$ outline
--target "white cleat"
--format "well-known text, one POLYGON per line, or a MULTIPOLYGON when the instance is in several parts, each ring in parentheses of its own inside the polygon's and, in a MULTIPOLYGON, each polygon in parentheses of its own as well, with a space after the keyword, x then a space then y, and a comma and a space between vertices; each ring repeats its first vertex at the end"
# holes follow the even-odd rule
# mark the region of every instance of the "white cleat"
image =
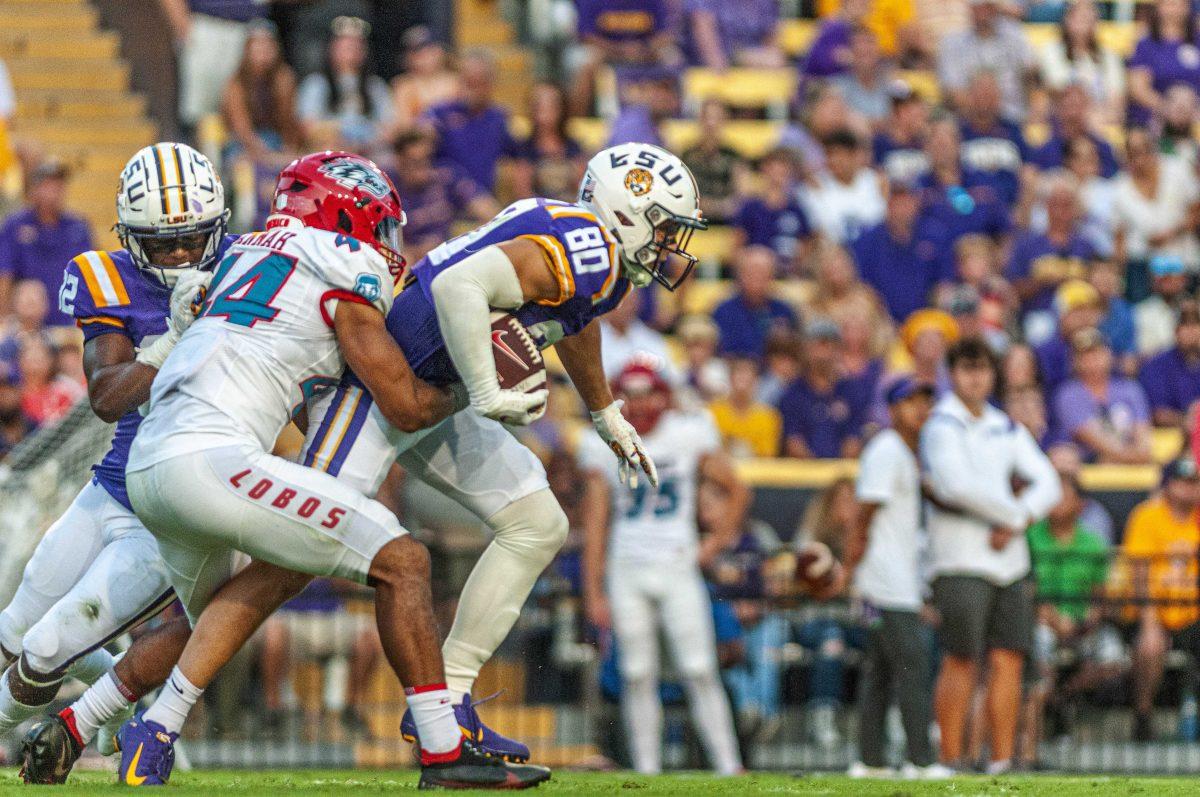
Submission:
POLYGON ((940 763, 934 763, 924 767, 918 766, 907 761, 901 769, 901 777, 906 780, 944 780, 957 776, 957 771, 940 763))
POLYGON ((856 761, 847 769, 847 776, 852 779, 893 779, 896 775, 896 771, 889 767, 871 767, 860 761, 856 761))

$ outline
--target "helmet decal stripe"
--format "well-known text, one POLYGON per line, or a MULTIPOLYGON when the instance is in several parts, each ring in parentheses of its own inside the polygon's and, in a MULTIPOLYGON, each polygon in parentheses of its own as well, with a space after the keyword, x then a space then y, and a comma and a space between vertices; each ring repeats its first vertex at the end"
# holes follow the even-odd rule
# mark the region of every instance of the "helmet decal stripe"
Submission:
POLYGON ((178 145, 172 144, 171 149, 172 149, 176 171, 178 177, 176 190, 181 214, 188 212, 187 203, 184 188, 183 166, 181 153, 178 145))
POLYGON ((163 210, 166 215, 171 215, 169 199, 165 188, 166 182, 163 158, 160 145, 153 148, 158 180, 158 191, 160 196, 160 200, 163 210))
POLYGON ((99 250, 98 255, 101 261, 104 271, 113 287, 115 294, 119 304, 124 305, 129 304, 130 300, 122 278, 114 262, 108 252, 99 250))

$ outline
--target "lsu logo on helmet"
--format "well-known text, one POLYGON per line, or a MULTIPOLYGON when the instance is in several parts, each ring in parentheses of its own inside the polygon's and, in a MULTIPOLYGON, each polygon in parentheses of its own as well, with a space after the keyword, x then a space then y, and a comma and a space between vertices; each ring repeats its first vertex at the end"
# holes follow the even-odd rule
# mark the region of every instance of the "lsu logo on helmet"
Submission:
POLYGON ((634 168, 627 173, 624 180, 625 187, 635 196, 640 197, 649 193, 653 185, 653 175, 645 169, 641 168, 634 168))
POLYGON ((347 159, 340 159, 327 162, 319 166, 319 171, 327 175, 332 179, 348 188, 362 188, 379 199, 386 199, 391 192, 387 182, 377 170, 372 170, 362 163, 347 159))

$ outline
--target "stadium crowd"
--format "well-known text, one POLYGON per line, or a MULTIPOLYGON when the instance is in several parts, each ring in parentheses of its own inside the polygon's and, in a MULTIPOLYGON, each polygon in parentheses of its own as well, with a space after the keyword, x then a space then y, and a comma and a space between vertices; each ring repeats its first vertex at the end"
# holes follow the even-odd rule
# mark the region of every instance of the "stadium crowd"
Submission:
MULTIPOLYGON (((681 155, 695 173, 708 219, 730 229, 731 246, 673 296, 657 287, 638 291, 604 322, 606 368, 614 374, 635 353, 650 352, 667 361, 680 394, 709 406, 730 452, 740 457, 855 458, 891 419, 897 385, 927 384, 938 399, 957 391, 946 354, 961 341, 985 341, 962 357, 997 362, 992 403, 1031 435, 1059 476, 1062 498, 1025 531, 1034 562, 1015 577, 1044 595, 1023 653, 1028 722, 1009 756, 1033 764, 1041 716, 1058 729, 1069 728, 1073 701, 1133 669, 1134 738, 1153 738, 1152 708, 1169 648, 1200 652, 1196 551, 1200 540, 1200 481, 1192 459, 1170 457, 1160 489, 1134 510, 1123 527, 1078 482, 1083 464, 1154 464, 1154 429, 1189 431, 1200 390, 1200 145, 1200 29, 1187 0, 1137 3, 1132 53, 1124 59, 1098 37, 1109 3, 999 0, 821 0, 812 38, 798 58, 784 52, 778 0, 589 0, 517 6, 555 10, 547 24, 522 23, 540 66, 523 108, 497 102, 498 64, 487 50, 457 51, 421 24, 384 43, 374 31, 391 4, 351 0, 274 4, 245 0, 161 0, 179 47, 179 125, 223 166, 237 232, 257 228, 268 213, 275 173, 295 154, 322 146, 368 153, 393 175, 407 212, 406 255, 410 262, 521 196, 573 199, 590 149, 576 134, 581 120, 605 119, 604 143, 666 141, 672 119, 694 118, 698 137, 681 155), (682 75, 693 67, 793 69, 799 89, 782 112, 687 95, 682 75), (768 115, 779 122, 777 140, 758 142, 756 158, 731 145, 731 125, 768 115), (1127 598, 1169 598, 1179 605, 1104 607, 1085 598, 1104 590, 1127 598), (1029 20, 1056 24, 1054 35, 1034 48, 1021 28, 1029 20), (733 283, 714 303, 688 300, 721 276, 733 283), (1150 563, 1139 575, 1130 561, 1108 564, 1115 549, 1150 563)), ((87 224, 64 207, 70 171, 31 142, 14 141, 24 189, 0 227, 0 458, 30 432, 59 418, 84 392, 81 340, 56 302, 63 264, 93 243, 87 224)), ((767 739, 780 727, 782 649, 791 639, 808 651, 808 730, 819 745, 838 744, 849 649, 867 645, 863 622, 818 616, 794 627, 758 599, 773 589, 769 581, 719 603, 744 651, 726 678, 746 738, 767 739)), ((705 564, 715 578, 804 540, 821 539, 843 560, 857 509, 855 482, 846 477, 812 498, 790 541, 749 519, 738 547, 705 564)), ((559 465, 552 473, 569 516, 576 517, 578 494, 561 451, 575 404, 560 401, 529 439, 559 465)), ((268 672, 286 658, 287 638, 314 634, 308 623, 287 615, 266 631, 268 672)), ((358 684, 378 656, 371 640, 355 632, 343 639, 358 684)), ((293 606, 294 613, 336 611, 340 598, 320 593, 293 606)), ((1178 732, 1196 739, 1195 685, 1183 689, 1191 721, 1178 732)), ((0 116, 12 115, 11 87, 0 69, 0 116)), ((270 683, 268 709, 279 708, 279 683, 270 683)), ((1006 663, 989 659, 989 684, 1006 663)), ((345 716, 358 723, 353 692, 345 716)), ((964 742, 975 753, 987 732, 964 742)))

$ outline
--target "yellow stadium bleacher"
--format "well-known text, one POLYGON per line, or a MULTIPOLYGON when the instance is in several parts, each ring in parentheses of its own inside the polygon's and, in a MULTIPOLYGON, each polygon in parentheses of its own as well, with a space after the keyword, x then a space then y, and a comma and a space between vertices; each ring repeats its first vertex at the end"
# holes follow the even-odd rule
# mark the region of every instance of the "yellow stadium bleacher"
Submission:
POLYGON ((684 96, 697 103, 713 97, 733 107, 763 109, 779 118, 785 115, 787 106, 796 93, 798 82, 798 72, 793 68, 766 69, 734 68, 721 72, 704 68, 693 68, 685 71, 682 83, 684 96))
MULTIPOLYGON (((785 53, 794 59, 806 53, 816 35, 819 21, 804 19, 791 19, 780 22, 778 40, 785 53)), ((1133 22, 1103 21, 1098 24, 1097 38, 1101 47, 1112 50, 1123 57, 1128 57, 1136 46, 1137 27, 1133 22)), ((1041 48, 1058 37, 1058 25, 1053 23, 1024 23, 1023 28, 1027 39, 1034 48, 1041 48)))
MULTIPOLYGON (((723 143, 735 150, 740 156, 753 160, 758 159, 776 145, 784 127, 782 122, 766 120, 732 120, 725 126, 723 143)), ((569 122, 568 131, 578 142, 585 151, 595 151, 600 149, 608 142, 609 124, 605 119, 590 117, 576 117, 569 122)), ((667 147, 675 152, 681 152, 696 143, 699 137, 699 129, 695 120, 673 119, 663 123, 663 134, 667 147)), ((509 132, 518 137, 528 134, 528 120, 524 117, 513 117, 509 132)))

